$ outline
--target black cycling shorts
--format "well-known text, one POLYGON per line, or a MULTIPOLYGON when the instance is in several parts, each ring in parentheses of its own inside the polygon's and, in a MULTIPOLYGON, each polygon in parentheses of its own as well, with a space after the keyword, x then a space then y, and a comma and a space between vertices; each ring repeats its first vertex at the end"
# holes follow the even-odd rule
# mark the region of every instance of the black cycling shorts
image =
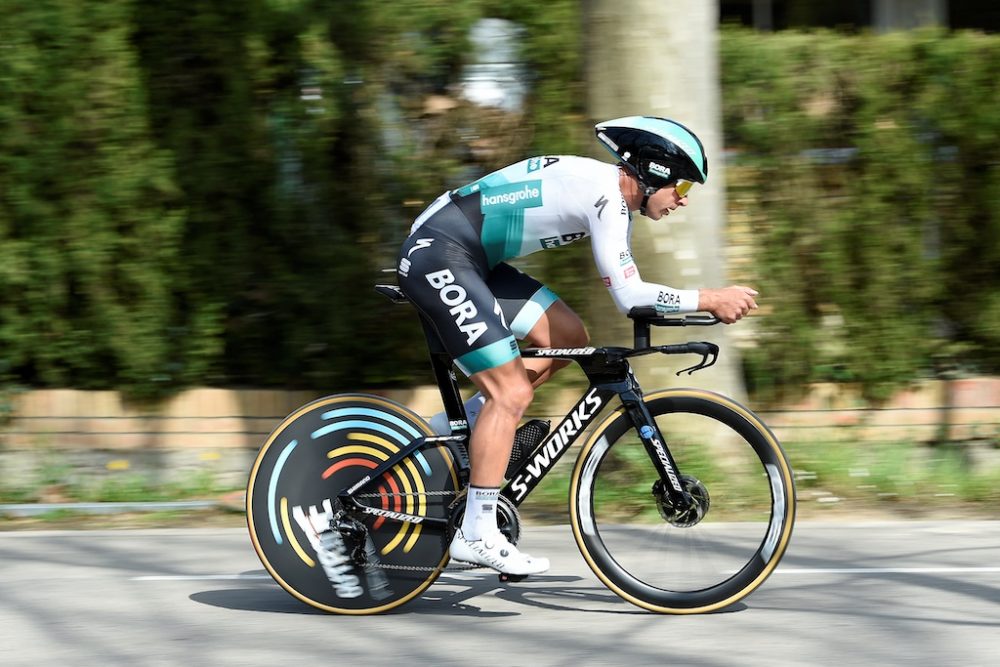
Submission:
POLYGON ((520 355, 516 339, 523 339, 558 296, 535 279, 507 264, 501 263, 490 269, 476 230, 454 202, 449 202, 439 209, 408 237, 401 250, 397 267, 400 288, 417 308, 434 326, 445 348, 460 369, 468 376, 505 364, 520 355))

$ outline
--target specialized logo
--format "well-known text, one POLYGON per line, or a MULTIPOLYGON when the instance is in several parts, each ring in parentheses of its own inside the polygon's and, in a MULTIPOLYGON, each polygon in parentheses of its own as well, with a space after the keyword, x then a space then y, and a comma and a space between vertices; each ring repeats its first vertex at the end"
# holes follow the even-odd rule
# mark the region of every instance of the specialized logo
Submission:
POLYGON ((524 472, 516 477, 511 486, 515 493, 515 499, 520 501, 528 492, 527 482, 533 479, 538 480, 559 457, 568 444, 585 426, 588 421, 601 410, 604 404, 603 400, 597 395, 597 389, 593 388, 564 420, 556 431, 552 433, 526 466, 524 472))
POLYGON ((669 461, 663 444, 655 435, 654 429, 648 425, 644 425, 640 430, 640 435, 644 438, 650 441, 667 475, 673 489, 679 492, 684 492, 673 465, 669 461))
POLYGON ((438 296, 445 305, 450 306, 449 312, 454 319, 456 326, 467 336, 467 345, 471 346, 479 337, 487 331, 487 325, 482 321, 471 321, 479 315, 476 307, 468 298, 467 291, 462 286, 455 283, 455 278, 448 268, 428 274, 425 276, 430 285, 438 291, 438 296))
POLYGON ((411 256, 415 251, 421 249, 429 247, 433 243, 434 239, 432 238, 423 238, 419 239, 416 239, 414 244, 407 253, 407 257, 411 256))
POLYGON ((655 162, 650 162, 648 166, 648 171, 654 175, 667 179, 669 179, 671 175, 671 169, 665 166, 659 164, 655 162))
POLYGON ((404 277, 408 277, 409 270, 411 266, 410 260, 403 256, 400 260, 398 271, 399 274, 404 277))
POLYGON ((585 355, 592 355, 597 349, 593 347, 584 347, 582 348, 548 348, 536 350, 537 356, 562 356, 585 355))
POLYGON ((407 521, 413 524, 420 524, 425 518, 417 515, 402 513, 384 509, 367 506, 361 506, 362 511, 368 514, 387 517, 402 521, 407 521))
POLYGON ((543 249, 549 249, 568 244, 585 237, 587 233, 581 232, 577 232, 554 237, 548 237, 540 239, 540 242, 543 249))
POLYGON ((506 319, 499 301, 495 299, 494 302, 494 312, 500 319, 504 327, 509 328, 506 319))
POLYGON ((491 187, 480 192, 480 207, 483 214, 498 212, 505 212, 528 208, 540 207, 543 203, 542 196, 542 186, 540 180, 533 180, 514 183, 501 186, 491 187))
POLYGON ((600 219, 605 207, 607 206, 608 202, 607 198, 603 195, 595 202, 594 207, 598 209, 598 218, 600 219))

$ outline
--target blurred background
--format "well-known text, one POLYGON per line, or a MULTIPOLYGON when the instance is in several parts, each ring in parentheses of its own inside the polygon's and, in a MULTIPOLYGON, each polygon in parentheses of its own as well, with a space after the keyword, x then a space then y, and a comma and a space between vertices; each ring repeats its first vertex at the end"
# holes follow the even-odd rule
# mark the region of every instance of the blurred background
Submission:
MULTIPOLYGON (((305 400, 340 391, 376 391, 396 397, 426 416, 437 411, 422 334, 411 309, 393 306, 373 293, 417 214, 440 193, 529 155, 571 153, 603 158, 591 132, 595 121, 640 113, 677 118, 699 133, 709 150, 711 180, 669 224, 636 223, 636 255, 645 278, 685 288, 741 283, 759 288, 761 308, 750 320, 712 335, 724 340, 725 367, 684 380, 735 394, 763 414, 789 448, 806 504, 839 507, 998 513, 1000 497, 1000 113, 1000 6, 990 0, 761 0, 686 2, 675 0, 249 0, 242 2, 0 0, 5 21, 0 26, 0 503, 211 498, 242 487, 255 450, 282 417, 305 400)), ((607 297, 585 242, 518 262, 583 314, 596 344, 623 344, 630 332, 607 297)), ((569 370, 539 395, 539 412, 553 415, 584 380, 569 370)), ((656 387, 674 377, 649 367, 656 387)))

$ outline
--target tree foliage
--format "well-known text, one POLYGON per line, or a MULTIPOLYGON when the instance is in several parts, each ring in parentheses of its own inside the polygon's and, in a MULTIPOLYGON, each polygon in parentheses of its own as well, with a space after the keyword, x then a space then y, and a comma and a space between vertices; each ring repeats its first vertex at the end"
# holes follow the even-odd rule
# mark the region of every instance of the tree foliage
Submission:
POLYGON ((0 344, 6 377, 35 386, 122 387, 141 397, 192 384, 319 387, 326 390, 424 380, 426 364, 422 335, 412 311, 382 302, 370 287, 390 267, 413 219, 438 193, 535 150, 572 150, 579 104, 579 63, 578 31, 559 30, 576 14, 576 1, 408 0, 382 4, 361 0, 251 0, 245 3, 111 0, 86 8, 64 0, 8 2, 0 49, 0 344), (534 84, 526 116, 480 109, 463 101, 456 88, 470 56, 469 28, 483 16, 516 18, 526 28, 523 54, 534 84))
POLYGON ((129 3, 112 0, 89 7, 65 0, 9 3, 0 33, 0 241, 0 342, 5 370, 25 383, 47 385, 154 387, 169 374, 175 350, 168 335, 176 299, 169 278, 179 266, 179 246, 184 224, 184 199, 177 186, 171 155, 159 148, 150 136, 146 101, 136 83, 140 69, 129 43, 129 3))
POLYGON ((998 367, 997 287, 1000 274, 996 144, 1000 134, 1000 120, 995 113, 1000 97, 995 71, 1000 61, 1000 40, 971 33, 916 32, 876 36, 780 33, 764 38, 748 30, 726 30, 721 43, 727 143, 737 151, 730 177, 734 208, 747 216, 746 240, 753 247, 754 267, 769 305, 768 317, 761 318, 762 340, 747 355, 751 384, 777 394, 818 379, 860 382, 869 398, 878 399, 902 383, 959 364, 994 372, 998 367))
MULTIPOLYGON (((309 387, 328 391, 427 380, 422 334, 411 309, 391 306, 370 289, 395 257, 413 219, 436 195, 528 154, 591 152, 593 144, 585 114, 580 0, 397 0, 249 0, 244 3, 112 0, 84 6, 67 0, 8 0, 0 36, 0 383, 122 389, 147 397, 193 384, 309 387), (481 17, 510 18, 524 29, 519 51, 531 88, 524 114, 476 107, 460 95, 463 68, 475 58, 469 28, 481 17)), ((872 397, 945 364, 976 362, 985 371, 1000 368, 1000 169, 994 156, 1000 133, 996 78, 1000 49, 996 38, 962 32, 851 36, 725 30, 721 38, 726 139, 735 152, 728 169, 736 237, 753 249, 751 266, 770 309, 746 361, 752 386, 773 393, 819 378, 860 381, 872 397)), ((564 252, 537 254, 523 262, 577 308, 585 304, 590 253, 584 244, 564 252)))

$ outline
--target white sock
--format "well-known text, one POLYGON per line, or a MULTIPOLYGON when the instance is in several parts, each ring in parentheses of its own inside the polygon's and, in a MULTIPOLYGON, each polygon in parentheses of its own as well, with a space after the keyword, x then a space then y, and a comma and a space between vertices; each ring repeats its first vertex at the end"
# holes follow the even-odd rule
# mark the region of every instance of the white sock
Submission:
POLYGON ((500 489, 469 486, 467 497, 466 508, 461 529, 466 540, 473 541, 482 539, 498 532, 497 516, 496 509, 500 489))
MULTIPOLYGON (((470 432, 476 421, 484 403, 485 399, 480 391, 471 396, 464 404, 467 415, 470 432)), ((444 411, 434 415, 428 422, 432 430, 438 435, 451 435, 451 430, 447 415, 444 411)))

